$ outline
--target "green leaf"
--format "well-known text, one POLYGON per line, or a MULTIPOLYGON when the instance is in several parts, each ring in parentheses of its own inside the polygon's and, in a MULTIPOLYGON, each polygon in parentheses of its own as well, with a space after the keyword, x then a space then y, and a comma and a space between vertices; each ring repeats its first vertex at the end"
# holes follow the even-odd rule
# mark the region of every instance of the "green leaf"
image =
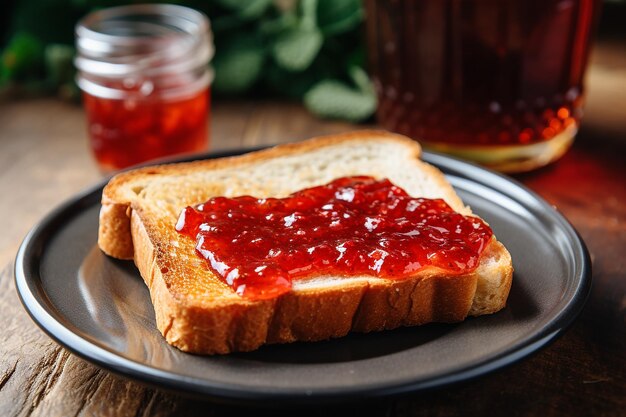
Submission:
POLYGON ((301 28, 308 30, 314 30, 317 26, 317 18, 316 14, 318 2, 318 0, 300 0, 301 20, 301 28))
POLYGON ((364 120, 372 115, 376 108, 377 102, 375 94, 356 90, 341 82, 336 80, 323 80, 317 84, 305 94, 304 99, 305 106, 316 115, 327 118, 344 119, 355 122, 364 120))
POLYGON ((218 53, 213 62, 216 75, 213 85, 216 91, 228 93, 239 93, 244 91, 251 87, 258 79, 262 71, 265 58, 265 50, 255 37, 240 37, 233 40, 217 49, 218 53))
POLYGON ((46 46, 44 54, 48 78, 51 84, 56 86, 73 81, 74 73, 73 59, 75 54, 75 50, 72 46, 60 44, 50 44, 46 46))
POLYGON ((306 92, 310 90, 315 84, 324 79, 330 79, 339 78, 346 73, 342 65, 337 65, 337 61, 332 58, 320 53, 311 65, 306 69, 300 72, 291 72, 280 67, 276 63, 272 62, 265 66, 264 73, 264 81, 271 91, 285 96, 302 100, 306 92))
POLYGON ((352 80, 360 91, 364 93, 375 95, 375 90, 371 82, 369 77, 365 71, 361 67, 354 66, 349 69, 349 74, 352 80))
POLYGON ((226 8, 238 13, 237 14, 241 17, 248 20, 257 18, 261 16, 272 2, 272 0, 220 0, 217 2, 226 8))
POLYGON ((317 19, 318 25, 325 36, 331 36, 346 32, 356 27, 362 22, 364 15, 360 0, 319 0, 317 11, 317 19))
POLYGON ((259 25, 259 29, 262 34, 267 35, 274 35, 284 31, 293 30, 298 26, 298 20, 295 14, 290 12, 285 12, 278 17, 274 19, 270 20, 266 20, 260 21, 259 25))
POLYGON ((274 58, 279 66, 290 71, 301 71, 309 67, 319 52, 323 42, 323 37, 320 31, 316 29, 307 29, 299 28, 288 32, 280 36, 275 42, 272 50, 274 58))
POLYGON ((25 33, 18 33, 11 38, 1 57, 2 75, 2 79, 22 79, 30 73, 36 73, 40 71, 43 63, 43 45, 41 41, 32 35, 25 33))

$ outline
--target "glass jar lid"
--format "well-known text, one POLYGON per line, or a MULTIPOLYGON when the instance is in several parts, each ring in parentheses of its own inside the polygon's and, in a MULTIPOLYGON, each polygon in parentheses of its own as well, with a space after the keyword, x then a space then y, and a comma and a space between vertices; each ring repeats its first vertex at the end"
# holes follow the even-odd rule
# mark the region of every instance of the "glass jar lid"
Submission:
POLYGON ((212 75, 208 65, 214 53, 213 43, 208 19, 204 14, 183 6, 159 4, 142 4, 109 8, 91 13, 79 22, 76 28, 76 38, 77 54, 75 64, 78 70, 78 85, 85 91, 101 96, 112 98, 121 98, 119 90, 106 83, 112 80, 122 81, 128 85, 141 85, 138 91, 150 94, 158 87, 160 92, 170 94, 181 93, 180 89, 189 89, 192 83, 197 88, 199 84, 209 85, 212 75), (182 77, 186 79, 185 83, 181 82, 182 77))

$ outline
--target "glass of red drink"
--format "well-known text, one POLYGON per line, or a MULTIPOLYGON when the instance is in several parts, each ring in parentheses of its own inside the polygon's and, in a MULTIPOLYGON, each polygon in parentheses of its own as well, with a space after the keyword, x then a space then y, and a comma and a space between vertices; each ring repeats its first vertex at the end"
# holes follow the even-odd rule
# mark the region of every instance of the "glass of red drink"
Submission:
POLYGON ((583 79, 590 49, 590 41, 602 0, 365 0, 370 67, 379 98, 378 121, 386 128, 417 139, 427 147, 471 159, 504 172, 526 171, 547 164, 560 157, 571 145, 581 119, 584 93, 583 79))
POLYGON ((213 74, 208 64, 214 52, 208 20, 202 13, 181 6, 152 4, 123 6, 97 11, 84 18, 76 28, 78 55, 75 62, 79 71, 77 81, 82 91, 92 152, 103 171, 115 170, 156 158, 205 150, 208 143, 208 118, 210 107, 209 87, 213 74))

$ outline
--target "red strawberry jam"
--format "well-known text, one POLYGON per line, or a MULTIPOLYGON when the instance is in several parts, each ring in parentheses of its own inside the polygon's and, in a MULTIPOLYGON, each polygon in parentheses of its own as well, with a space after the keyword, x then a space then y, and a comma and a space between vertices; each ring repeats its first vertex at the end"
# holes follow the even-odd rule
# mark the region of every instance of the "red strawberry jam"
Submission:
POLYGON ((290 290, 293 279, 312 276, 369 276, 392 279, 402 279, 413 276, 424 267, 437 267, 449 274, 458 275, 473 271, 478 265, 480 256, 492 236, 491 228, 478 218, 464 216, 455 212, 441 199, 414 198, 388 180, 361 176, 336 179, 328 184, 298 191, 285 198, 215 197, 202 204, 184 209, 175 228, 180 232, 196 240, 196 252, 207 261, 209 267, 240 295, 248 299, 257 300, 273 298, 290 290))

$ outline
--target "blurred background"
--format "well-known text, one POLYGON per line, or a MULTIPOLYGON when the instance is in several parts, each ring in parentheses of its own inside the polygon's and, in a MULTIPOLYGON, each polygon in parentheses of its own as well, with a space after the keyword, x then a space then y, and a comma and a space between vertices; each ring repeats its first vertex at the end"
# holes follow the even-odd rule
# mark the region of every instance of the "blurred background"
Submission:
MULTIPOLYGON (((367 67, 364 27, 364 13, 362 0, 171 0, 166 3, 186 5, 201 11, 210 17, 216 50, 213 64, 216 74, 212 90, 218 97, 282 97, 303 102, 307 109, 318 116, 355 121, 369 120, 376 110, 376 98, 373 90, 363 81, 367 67)), ((7 0, 0 3, 0 100, 47 95, 78 103, 80 94, 74 79, 74 28, 78 20, 94 10, 133 3, 122 0, 7 0)), ((612 72, 618 66, 624 71, 626 27, 626 2, 622 0, 605 0, 597 35, 601 44, 600 61, 613 54, 611 68, 592 74, 591 101, 595 100, 593 89, 610 89, 612 72)), ((616 106, 607 106, 603 120, 611 119, 616 106)), ((614 87, 624 87, 623 81, 614 87)))
MULTIPOLYGON (((356 121, 366 120, 374 113, 376 100, 373 92, 368 86, 354 82, 365 77, 365 53, 363 31, 364 15, 361 0, 192 0, 170 1, 164 3, 185 5, 203 12, 209 16, 217 54, 212 62, 216 75, 211 91, 220 96, 274 96, 303 101, 309 110, 321 116, 356 121)), ((75 54, 74 41, 74 27, 79 19, 92 11, 108 7, 144 2, 131 2, 120 0, 9 0, 0 3, 0 97, 5 100, 10 98, 53 94, 63 100, 77 101, 80 95, 74 79, 75 72, 72 60, 75 54)))

